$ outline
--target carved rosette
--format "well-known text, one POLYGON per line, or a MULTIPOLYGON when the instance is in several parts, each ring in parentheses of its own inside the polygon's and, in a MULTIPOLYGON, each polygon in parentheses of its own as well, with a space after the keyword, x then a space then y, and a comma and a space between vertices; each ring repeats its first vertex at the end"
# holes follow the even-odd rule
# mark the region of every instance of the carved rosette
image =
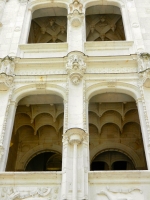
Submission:
POLYGON ((71 80, 74 85, 78 85, 80 83, 83 76, 86 70, 86 63, 84 62, 83 53, 81 57, 81 54, 72 54, 68 57, 68 61, 66 65, 66 70, 69 75, 69 76, 71 80))
POLYGON ((71 144, 77 143, 75 144, 80 144, 84 141, 88 141, 88 135, 89 134, 85 133, 85 131, 79 128, 71 128, 73 129, 68 129, 64 135, 63 136, 63 142, 67 142, 66 141, 71 144))
POLYGON ((82 23, 84 18, 84 13, 82 11, 83 7, 83 3, 82 5, 79 0, 75 0, 69 5, 70 9, 70 14, 68 15, 68 19, 69 19, 71 24, 73 27, 77 27, 81 26, 82 23))
POLYGON ((142 85, 144 85, 146 87, 150 87, 150 54, 148 53, 140 53, 139 55, 138 53, 138 57, 137 59, 138 63, 138 67, 139 77, 142 85))
POLYGON ((14 73, 15 63, 13 58, 8 56, 6 56, 6 57, 2 59, 1 63, 0 72, 0 79, 1 77, 0 84, 0 89, 3 90, 7 90, 7 89, 12 87, 13 85, 14 77, 14 73))

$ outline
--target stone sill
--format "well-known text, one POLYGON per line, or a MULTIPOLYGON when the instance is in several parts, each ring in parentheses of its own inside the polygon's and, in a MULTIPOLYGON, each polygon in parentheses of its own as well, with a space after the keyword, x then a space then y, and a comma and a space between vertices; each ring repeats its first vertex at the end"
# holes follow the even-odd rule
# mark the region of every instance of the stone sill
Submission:
POLYGON ((31 183, 29 184, 39 185, 40 182, 47 183, 60 183, 62 178, 62 172, 1 172, 0 175, 0 185, 14 184, 14 183, 17 184, 17 183, 21 185, 22 184, 31 183))
POLYGON ((149 183, 150 185, 150 170, 133 170, 131 171, 102 171, 104 172, 100 171, 91 171, 88 173, 89 181, 89 182, 94 183, 101 182, 117 183, 119 180, 119 183, 133 183, 139 181, 142 183, 149 183))
POLYGON ((64 56, 67 54, 68 50, 68 43, 39 43, 37 44, 23 44, 19 45, 20 53, 19 57, 32 58, 30 57, 35 58, 39 58, 52 57, 56 57, 55 53, 58 57, 58 53, 59 53, 64 56))
POLYGON ((19 45, 20 50, 23 50, 25 52, 43 52, 48 51, 48 52, 52 51, 53 52, 66 51, 68 47, 68 44, 66 43, 39 43, 37 44, 29 44, 19 45))
POLYGON ((89 55, 96 52, 97 54, 97 56, 103 56, 120 55, 128 55, 133 54, 135 53, 134 48, 134 42, 132 41, 95 41, 93 42, 85 42, 85 52, 89 55))

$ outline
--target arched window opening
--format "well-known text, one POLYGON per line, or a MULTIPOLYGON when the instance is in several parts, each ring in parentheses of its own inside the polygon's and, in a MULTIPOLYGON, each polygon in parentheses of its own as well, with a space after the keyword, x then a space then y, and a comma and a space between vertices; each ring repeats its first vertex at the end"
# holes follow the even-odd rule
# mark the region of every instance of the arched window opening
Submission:
POLYGON ((27 165, 25 169, 25 171, 61 171, 62 165, 62 156, 60 154, 52 152, 44 152, 42 153, 41 153, 32 158, 27 165))
POLYGON ((52 95, 34 95, 28 96, 20 100, 17 107, 12 135, 9 154, 7 164, 6 171, 24 171, 25 169, 29 171, 39 171, 37 170, 44 171, 56 171, 54 170, 61 171, 61 154, 55 152, 61 152, 62 148, 62 141, 63 121, 64 117, 63 116, 64 112, 63 99, 56 95, 52 95), (32 155, 36 155, 28 164, 29 165, 25 168, 27 162, 31 157, 32 155), (41 154, 37 155, 37 152, 42 152, 41 154), (47 149, 47 151, 44 150, 47 149))
POLYGON ((116 7, 117 6, 113 6, 95 5, 97 6, 92 6, 86 9, 86 41, 116 41, 125 40, 125 35, 123 23, 121 13, 120 8, 116 7))
POLYGON ((104 152, 97 155, 94 159, 91 165, 91 170, 93 171, 110 170, 131 170, 135 169, 135 167, 131 159, 124 154, 123 153, 111 150, 110 151, 104 152))
POLYGON ((142 170, 146 170, 147 166, 146 162, 142 136, 140 124, 137 107, 134 99, 130 96, 125 94, 119 93, 107 93, 99 94, 91 98, 89 104, 89 124, 90 150, 91 158, 100 151, 109 151, 110 147, 113 150, 109 153, 104 153, 97 156, 92 162, 91 166, 91 170, 108 170, 107 164, 109 166, 109 170, 136 170, 134 169, 142 170), (123 151, 126 155, 112 151, 117 148, 119 151, 123 151), (106 159, 106 158, 111 157, 111 162, 106 159), (116 156, 119 158, 115 160, 116 156))
POLYGON ((30 30, 29 36, 28 43, 55 43, 66 42, 67 38, 67 10, 64 8, 52 7, 54 8, 45 8, 36 10, 33 14, 30 30))

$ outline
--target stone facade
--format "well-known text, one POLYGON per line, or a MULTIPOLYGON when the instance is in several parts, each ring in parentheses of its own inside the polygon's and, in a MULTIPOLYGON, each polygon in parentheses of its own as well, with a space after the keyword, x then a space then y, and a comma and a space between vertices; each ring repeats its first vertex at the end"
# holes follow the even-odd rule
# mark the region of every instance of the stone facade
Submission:
POLYGON ((150 20, 150 0, 42 0, 7 0, 0 0, 0 199, 5 200, 135 200, 150 200, 150 194, 150 81, 150 30, 148 25, 150 20))

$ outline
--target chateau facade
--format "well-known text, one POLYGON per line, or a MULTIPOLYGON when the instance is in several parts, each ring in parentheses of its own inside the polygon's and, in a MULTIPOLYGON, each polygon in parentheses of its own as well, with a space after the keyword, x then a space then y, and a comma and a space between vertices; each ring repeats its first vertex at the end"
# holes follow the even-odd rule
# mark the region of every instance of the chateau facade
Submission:
POLYGON ((150 30, 149 26, 150 16, 150 0, 28 0, 0 0, 0 200, 150 200, 150 74, 150 30))

